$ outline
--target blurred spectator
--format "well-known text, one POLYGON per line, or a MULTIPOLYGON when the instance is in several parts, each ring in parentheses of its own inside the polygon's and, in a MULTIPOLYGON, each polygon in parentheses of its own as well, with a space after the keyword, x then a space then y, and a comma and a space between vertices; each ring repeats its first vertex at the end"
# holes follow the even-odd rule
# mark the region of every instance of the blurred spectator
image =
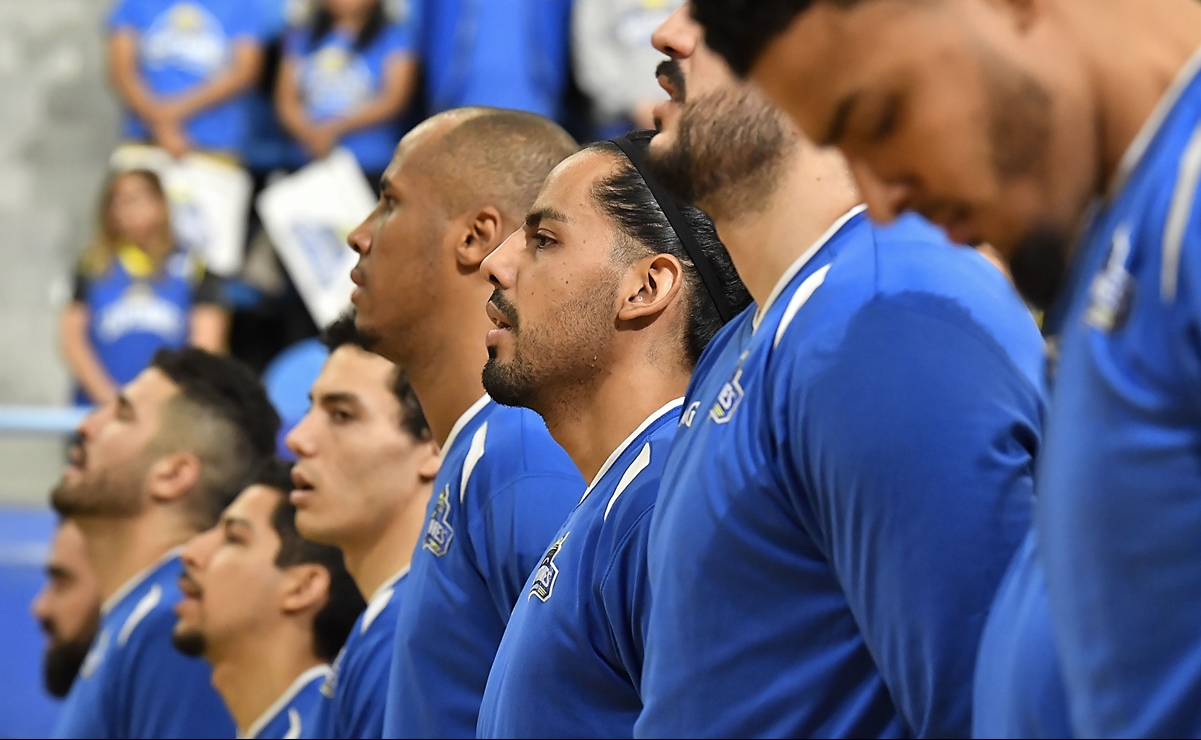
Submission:
POLYGON ((408 17, 399 23, 388 17, 382 0, 320 0, 309 25, 292 33, 286 43, 277 89, 276 104, 280 120, 313 159, 323 158, 339 144, 349 148, 370 180, 377 181, 387 166, 400 136, 398 118, 411 101, 417 82, 417 65, 408 17))
POLYGON ((596 139, 607 139, 622 135, 633 129, 654 129, 652 108, 667 97, 656 81, 655 68, 665 58, 651 46, 651 35, 683 2, 683 0, 575 0, 572 25, 575 75, 580 88, 592 101, 596 139))
POLYGON ((484 105, 529 111, 558 119, 562 118, 562 105, 569 78, 569 57, 571 0, 410 0, 413 13, 418 19, 430 114, 468 105, 484 105))
POLYGON ((43 662, 44 683, 48 693, 59 698, 65 697, 76 678, 98 629, 101 604, 100 586, 86 555, 83 534, 71 520, 63 520, 57 528, 46 568, 47 581, 31 605, 31 611, 48 639, 43 662))
POLYGON ((156 143, 177 158, 194 149, 240 154, 248 128, 245 92, 256 84, 261 63, 260 26, 256 4, 243 0, 118 0, 109 20, 109 68, 117 93, 129 110, 123 134, 131 140, 156 143))
POLYGON ((104 189, 97 237, 81 261, 75 279, 74 298, 62 317, 61 337, 68 364, 79 386, 76 403, 104 403, 113 397, 119 387, 131 380, 148 365, 158 348, 181 346, 188 342, 213 352, 224 349, 229 320, 220 304, 220 284, 194 256, 176 250, 171 234, 168 204, 159 177, 150 171, 135 170, 114 174, 104 189))

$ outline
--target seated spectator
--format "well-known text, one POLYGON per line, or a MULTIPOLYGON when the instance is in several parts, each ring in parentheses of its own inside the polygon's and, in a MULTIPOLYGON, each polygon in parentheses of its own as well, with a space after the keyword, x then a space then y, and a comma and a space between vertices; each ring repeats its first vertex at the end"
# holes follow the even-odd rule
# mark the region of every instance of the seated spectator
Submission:
POLYGON ((56 530, 46 568, 47 581, 31 605, 31 610, 48 639, 43 660, 44 685, 48 693, 57 698, 65 697, 73 685, 98 630, 101 603, 100 588, 97 578, 87 558, 83 535, 78 526, 69 520, 63 520, 56 530))
POLYGON ((382 0, 320 0, 312 20, 307 26, 294 32, 287 41, 277 88, 276 103, 279 119, 312 158, 323 158, 340 144, 352 152, 371 181, 377 181, 389 162, 400 135, 398 119, 411 100, 417 82, 417 64, 408 25, 390 21, 382 0))
POLYGON ((177 348, 189 343, 216 353, 225 347, 228 319, 220 303, 220 284, 194 256, 176 250, 171 234, 168 205, 159 177, 150 171, 135 170, 114 175, 106 186, 102 200, 99 233, 77 269, 73 300, 62 317, 61 338, 68 365, 78 384, 76 402, 102 404, 114 398, 118 389, 149 365, 156 351, 164 347, 177 348))
POLYGON ((422 60, 431 115, 453 108, 472 106, 490 106, 528 111, 557 119, 562 119, 563 101, 569 77, 569 49, 572 0, 464 0, 457 2, 442 0, 410 0, 409 4, 419 17, 422 60))
POLYGON ((245 94, 257 82, 261 60, 258 16, 254 5, 243 0, 118 0, 109 19, 109 66, 115 90, 128 111, 123 135, 130 140, 157 144, 177 158, 195 149, 237 155, 242 149, 248 126, 245 94))

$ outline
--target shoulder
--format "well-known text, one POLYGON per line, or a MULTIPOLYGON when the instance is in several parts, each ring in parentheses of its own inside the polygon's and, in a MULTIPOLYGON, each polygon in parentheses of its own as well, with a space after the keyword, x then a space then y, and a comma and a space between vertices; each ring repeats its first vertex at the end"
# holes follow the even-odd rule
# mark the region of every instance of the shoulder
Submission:
POLYGON ((384 27, 374 45, 381 49, 386 54, 399 51, 407 51, 412 45, 412 29, 406 20, 390 22, 384 27))
POLYGON ((502 486, 525 477, 562 476, 575 480, 581 478, 578 470, 566 452, 555 442, 541 417, 528 409, 494 405, 487 417, 473 434, 467 460, 470 464, 474 452, 480 456, 474 474, 494 486, 502 486))
POLYGON ((283 38, 283 50, 286 55, 292 57, 305 57, 310 51, 312 31, 309 27, 296 27, 287 31, 283 38))

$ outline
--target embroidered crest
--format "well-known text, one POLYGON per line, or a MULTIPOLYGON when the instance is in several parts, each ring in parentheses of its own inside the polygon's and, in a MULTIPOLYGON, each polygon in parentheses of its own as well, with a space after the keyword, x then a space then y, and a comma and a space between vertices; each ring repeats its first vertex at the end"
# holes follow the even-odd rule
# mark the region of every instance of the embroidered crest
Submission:
POLYGON ((743 370, 743 363, 749 353, 749 349, 740 358, 732 377, 723 387, 709 413, 710 419, 717 424, 724 424, 729 422, 744 397, 744 391, 740 383, 743 370))
POLYGON ((1135 284, 1133 278, 1126 267, 1131 249, 1131 235, 1129 226, 1123 223, 1114 233, 1112 250, 1106 266, 1095 278, 1090 288, 1090 302, 1085 318, 1087 324, 1104 332, 1111 332, 1121 327, 1126 319, 1133 301, 1135 284))
POLYGON ((448 484, 439 494, 429 520, 422 547, 438 557, 445 556, 454 537, 454 530, 448 520, 450 509, 450 488, 448 484))
POLYGON ((561 549, 563 543, 570 533, 566 533, 551 545, 541 562, 537 570, 527 599, 537 597, 544 603, 548 601, 552 594, 559 570, 555 563, 555 559, 561 549))

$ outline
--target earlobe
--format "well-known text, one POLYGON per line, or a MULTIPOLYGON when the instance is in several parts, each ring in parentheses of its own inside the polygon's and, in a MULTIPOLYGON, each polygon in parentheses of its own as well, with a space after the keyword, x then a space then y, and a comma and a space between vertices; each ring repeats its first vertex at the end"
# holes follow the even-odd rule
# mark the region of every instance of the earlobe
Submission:
POLYGON ((431 483, 436 477, 440 469, 441 459, 438 448, 434 442, 428 442, 428 449, 425 453, 418 468, 418 475, 423 483, 431 483))

